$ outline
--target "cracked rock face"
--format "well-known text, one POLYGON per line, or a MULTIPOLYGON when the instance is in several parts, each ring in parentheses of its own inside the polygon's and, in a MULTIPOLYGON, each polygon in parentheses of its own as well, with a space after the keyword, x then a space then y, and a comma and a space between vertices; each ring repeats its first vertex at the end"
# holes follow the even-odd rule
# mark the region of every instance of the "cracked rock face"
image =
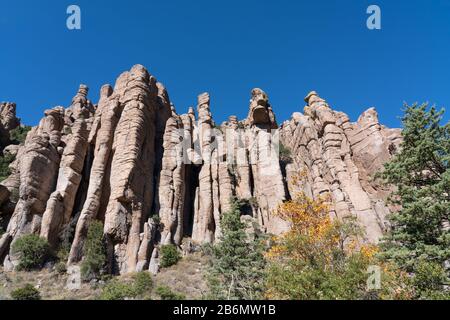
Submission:
POLYGON ((380 239, 386 227, 386 214, 388 210, 384 201, 383 190, 376 190, 380 188, 374 184, 371 179, 384 163, 392 157, 392 150, 398 148, 401 139, 399 131, 391 131, 380 126, 375 109, 370 109, 361 116, 357 123, 350 123, 348 116, 341 112, 336 112, 315 92, 311 92, 306 98, 307 105, 304 110, 304 114, 296 113, 291 120, 285 123, 281 130, 282 142, 291 149, 294 157, 294 164, 289 168, 288 181, 297 172, 302 172, 307 176, 300 191, 290 184, 289 188, 291 193, 302 191, 314 197, 326 194, 331 196, 332 215, 340 219, 351 216, 356 217, 366 231, 366 239, 374 244, 380 239))
POLYGON ((9 102, 1 102, 0 105, 0 150, 3 150, 11 143, 10 132, 20 126, 20 120, 16 116, 16 104, 9 102))
POLYGON ((9 146, 9 131, 20 125, 15 115, 15 105, 2 103, 0 109, 0 133, 3 152, 17 156, 11 166, 12 175, 0 184, 0 214, 9 221, 6 232, 0 239, 0 260, 11 270, 17 265, 17 258, 10 254, 10 244, 23 235, 33 233, 47 239, 55 250, 64 241, 70 243, 69 265, 83 261, 85 239, 92 221, 97 220, 103 222, 108 269, 111 273, 122 274, 140 271, 159 272, 159 246, 172 243, 179 246, 188 241, 191 245, 218 242, 221 236, 220 221, 230 208, 230 202, 233 197, 248 201, 241 220, 250 222, 264 232, 278 234, 285 232, 290 226, 273 214, 279 205, 301 191, 313 198, 328 194, 333 217, 341 219, 351 216, 356 217, 366 231, 366 240, 376 243, 387 227, 386 216, 391 210, 384 201, 390 190, 383 189, 372 177, 400 147, 401 131, 380 125, 376 111, 370 108, 353 124, 344 113, 335 111, 314 91, 307 96, 304 113, 296 113, 279 128, 267 94, 260 89, 252 89, 248 118, 240 120, 233 115, 219 127, 215 124, 211 110, 214 103, 207 92, 198 96, 197 115, 192 107, 184 114, 178 114, 170 101, 167 90, 140 64, 118 77, 114 87, 106 85, 101 88, 99 102, 95 105, 88 100, 88 86, 80 85, 68 108, 58 107, 45 111, 45 117, 29 132, 24 146, 9 146), (279 140, 291 150, 292 163, 285 163, 278 157, 279 140), (302 179, 300 184, 295 183, 300 174, 302 179), (12 200, 14 193, 18 193, 18 199, 12 200))
POLYGON ((250 103, 250 109, 248 117, 246 122, 248 126, 263 126, 271 129, 275 129, 278 127, 276 123, 276 119, 271 106, 269 103, 269 99, 266 93, 262 90, 258 88, 252 89, 252 97, 250 103))
POLYGON ((21 120, 16 117, 16 104, 14 103, 7 102, 4 102, 0 103, 0 121, 3 126, 5 130, 10 131, 16 129, 19 125, 20 127, 20 121, 21 120))
POLYGON ((57 178, 59 165, 61 158, 60 148, 61 140, 61 132, 64 122, 64 108, 60 107, 45 111, 45 116, 38 125, 29 134, 23 152, 18 159, 19 178, 20 184, 18 201, 8 226, 7 231, 2 237, 0 241, 0 257, 9 247, 10 242, 15 240, 24 234, 33 233, 39 233, 41 228, 42 216, 45 210, 47 202, 55 186, 57 178))

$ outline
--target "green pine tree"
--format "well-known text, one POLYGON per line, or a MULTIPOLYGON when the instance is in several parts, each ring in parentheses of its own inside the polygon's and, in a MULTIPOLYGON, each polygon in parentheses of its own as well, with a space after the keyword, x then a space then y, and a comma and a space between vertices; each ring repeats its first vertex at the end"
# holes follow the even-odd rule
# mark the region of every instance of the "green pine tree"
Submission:
POLYGON ((212 249, 212 257, 207 275, 210 292, 210 298, 220 300, 253 300, 260 299, 263 293, 264 271, 265 263, 263 253, 263 241, 256 234, 254 238, 249 237, 245 231, 246 226, 241 220, 241 208, 243 204, 238 199, 233 199, 230 211, 224 214, 221 222, 222 232, 222 236, 212 249))
POLYGON ((437 111, 435 107, 428 108, 428 104, 406 106, 403 122, 403 142, 399 153, 386 165, 382 175, 386 182, 396 187, 396 191, 391 198, 393 203, 401 206, 401 210, 389 216, 393 227, 383 243, 383 257, 388 260, 394 261, 403 269, 411 273, 417 273, 421 261, 437 264, 443 267, 450 258, 450 230, 449 226, 450 198, 450 124, 441 125, 444 111, 437 111))

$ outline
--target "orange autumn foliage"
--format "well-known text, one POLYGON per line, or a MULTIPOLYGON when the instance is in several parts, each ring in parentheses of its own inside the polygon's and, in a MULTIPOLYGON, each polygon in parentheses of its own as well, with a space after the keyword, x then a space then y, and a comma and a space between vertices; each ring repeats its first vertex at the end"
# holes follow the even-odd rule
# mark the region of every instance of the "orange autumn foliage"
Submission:
POLYGON ((376 292, 378 299, 408 299, 411 295, 407 283, 406 275, 399 273, 394 267, 378 262, 377 255, 380 251, 377 245, 365 244, 360 242, 362 232, 355 220, 350 218, 345 221, 340 221, 331 217, 330 212, 329 197, 321 197, 317 199, 312 199, 300 192, 294 199, 280 205, 275 214, 291 224, 290 231, 272 238, 272 247, 266 254, 266 258, 269 263, 269 274, 267 282, 266 299, 348 299, 365 298, 370 291, 366 291, 367 268, 372 265, 380 265, 383 275, 383 290, 376 292))
POLYGON ((336 223, 333 222, 329 214, 329 206, 327 198, 323 197, 316 200, 311 199, 302 193, 299 193, 294 200, 286 202, 279 206, 275 214, 290 224, 291 228, 287 233, 272 239, 275 244, 267 254, 268 259, 274 259, 283 255, 288 251, 297 255, 297 258, 305 258, 318 249, 323 253, 327 253, 335 247, 339 245, 340 241, 339 234, 335 231, 336 223), (307 250, 303 250, 300 247, 296 250, 292 251, 286 244, 293 244, 300 236, 303 241, 303 247, 307 250))

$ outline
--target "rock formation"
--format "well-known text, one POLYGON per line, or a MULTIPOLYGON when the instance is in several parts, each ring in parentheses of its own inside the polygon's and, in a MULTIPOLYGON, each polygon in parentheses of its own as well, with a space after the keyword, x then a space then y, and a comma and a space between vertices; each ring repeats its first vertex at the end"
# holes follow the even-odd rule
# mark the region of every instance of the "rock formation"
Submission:
POLYGON ((0 104, 0 121, 2 125, 5 130, 10 131, 15 129, 20 125, 20 121, 21 120, 16 117, 16 104, 14 103, 7 102, 3 102, 1 103, 0 104))
POLYGON ((6 147, 11 143, 10 132, 20 126, 20 120, 16 116, 16 104, 8 102, 1 102, 0 105, 0 150, 2 150, 6 147))
MULTIPOLYGON (((121 274, 146 270, 155 273, 159 268, 159 246, 172 243, 181 247, 186 237, 189 245, 220 241, 222 216, 230 209, 230 201, 235 197, 248 203, 242 219, 249 225, 257 224, 263 232, 278 234, 288 230, 289 225, 273 215, 279 204, 301 191, 312 197, 328 195, 334 218, 356 217, 366 230, 366 240, 376 243, 387 227, 385 217, 389 210, 384 201, 388 191, 378 185, 373 177, 398 149, 401 141, 401 131, 380 126, 375 109, 367 110, 355 124, 343 113, 334 111, 314 91, 307 96, 304 113, 295 113, 292 119, 279 126, 267 94, 261 89, 252 89, 248 117, 240 122, 235 115, 218 127, 211 113, 212 100, 207 92, 198 96, 197 115, 192 107, 186 114, 178 114, 171 103, 166 89, 140 64, 118 77, 114 88, 108 85, 101 87, 99 104, 93 105, 88 99, 88 88, 82 84, 68 108, 58 107, 47 111, 38 126, 31 130, 23 146, 7 147, 9 139, 5 139, 4 152, 15 153, 16 159, 11 166, 11 176, 0 185, 0 212, 9 212, 7 232, 0 238, 0 260, 11 269, 18 263, 10 253, 10 244, 23 235, 33 233, 47 239, 56 250, 63 241, 72 244, 67 264, 79 264, 83 259, 85 240, 92 220, 104 222, 104 237, 107 250, 109 272, 121 274), (292 161, 288 164, 278 156, 280 144, 291 150, 292 161), (18 200, 11 201, 14 191, 18 189, 18 200), (301 184, 294 183, 301 176, 301 184)), ((18 125, 14 104, 2 104, 0 110, 0 134, 5 135, 18 125)))
POLYGON ((294 173, 305 173, 307 180, 303 182, 303 190, 295 190, 294 186, 290 186, 290 193, 302 191, 311 196, 331 195, 332 212, 337 218, 356 217, 364 227, 368 241, 376 243, 381 236, 386 227, 385 213, 388 211, 382 197, 377 194, 377 187, 370 182, 383 163, 390 159, 393 150, 397 149, 401 132, 388 130, 380 126, 374 109, 365 112, 355 124, 349 122, 348 116, 343 113, 333 111, 325 101, 319 97, 316 92, 311 92, 306 98, 307 105, 304 110, 304 114, 296 113, 291 121, 286 122, 281 129, 282 142, 291 149, 294 156, 294 162, 288 170, 288 180, 292 182, 294 173))

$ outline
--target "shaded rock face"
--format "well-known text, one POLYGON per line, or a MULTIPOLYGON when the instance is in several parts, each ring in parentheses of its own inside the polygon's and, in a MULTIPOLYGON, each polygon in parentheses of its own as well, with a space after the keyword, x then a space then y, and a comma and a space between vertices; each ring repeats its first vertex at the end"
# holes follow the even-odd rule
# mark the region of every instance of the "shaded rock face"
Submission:
MULTIPOLYGON (((263 232, 279 234, 289 229, 288 225, 273 214, 279 205, 301 191, 314 198, 329 193, 332 215, 337 218, 356 216, 367 232, 367 241, 376 242, 387 227, 385 217, 389 210, 383 200, 388 193, 371 178, 400 147, 401 131, 380 126, 375 109, 367 110, 356 123, 351 123, 344 113, 334 111, 314 92, 308 95, 304 114, 295 113, 291 119, 279 127, 267 94, 260 89, 252 89, 248 118, 240 121, 234 116, 219 126, 215 123, 211 110, 212 100, 208 93, 198 95, 197 112, 191 107, 186 114, 177 114, 166 90, 142 65, 137 65, 117 78, 114 88, 108 85, 101 87, 99 104, 93 105, 88 98, 88 87, 81 85, 68 108, 57 107, 47 111, 38 126, 31 130, 23 146, 6 147, 4 152, 16 153, 16 159, 11 166, 12 175, 0 185, 0 214, 9 214, 7 230, 0 240, 0 260, 11 269, 18 263, 9 251, 13 241, 26 234, 35 233, 48 240, 53 249, 58 249, 62 242, 71 244, 68 265, 83 261, 85 240, 92 221, 98 220, 104 223, 104 237, 108 258, 107 265, 111 273, 121 274, 142 271, 159 272, 159 246, 173 243, 181 247, 186 237, 191 245, 220 241, 222 216, 230 209, 231 199, 237 198, 247 202, 242 219, 263 232), (280 141, 291 150, 293 161, 287 165, 280 160, 278 152, 280 141), (18 189, 18 201, 11 202, 13 191, 18 189), (302 184, 295 184, 298 175, 302 175, 302 184)), ((6 135, 16 125, 15 106, 3 104, 0 110, 0 133, 6 135)))

